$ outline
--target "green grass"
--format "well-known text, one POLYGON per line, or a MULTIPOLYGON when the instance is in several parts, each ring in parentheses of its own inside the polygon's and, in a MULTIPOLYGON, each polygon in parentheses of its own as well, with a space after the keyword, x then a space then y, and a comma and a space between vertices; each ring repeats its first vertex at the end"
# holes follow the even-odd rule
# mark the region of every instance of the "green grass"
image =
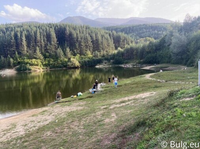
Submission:
POLYGON ((154 78, 168 81, 172 81, 179 82, 177 81, 181 82, 179 81, 184 82, 188 82, 197 83, 198 77, 197 72, 198 74, 197 70, 194 70, 194 68, 188 68, 185 70, 171 71, 167 71, 164 73, 156 73, 158 74, 154 75, 154 78))
POLYGON ((160 143, 162 141, 179 141, 194 142, 200 140, 200 131, 199 127, 200 121, 200 112, 199 108, 200 102, 200 96, 198 96, 200 89, 194 84, 197 84, 197 72, 193 67, 183 72, 183 70, 164 72, 155 74, 152 78, 167 80, 167 82, 163 83, 155 80, 149 80, 144 77, 144 75, 127 79, 120 80, 118 88, 114 88, 114 84, 109 84, 105 86, 103 91, 95 94, 85 93, 81 96, 76 98, 66 98, 60 103, 51 106, 59 106, 64 107, 77 105, 83 107, 83 109, 65 113, 61 118, 58 114, 55 120, 46 125, 28 133, 23 136, 15 138, 0 144, 0 148, 18 148, 22 149, 31 148, 65 149, 78 148, 136 148, 140 149, 147 148, 161 148, 160 143), (118 99, 148 92, 156 92, 155 96, 151 96, 144 98, 140 97, 124 101, 116 102, 118 99), (171 81, 194 82, 190 84, 182 83, 173 83, 168 81, 171 81), (192 97, 195 99, 189 100, 181 100, 183 99, 192 97), (115 105, 112 109, 111 107, 115 105))
MULTIPOLYGON (((200 130, 199 126, 200 122, 200 101, 194 98, 188 101, 181 101, 179 95, 182 90, 176 93, 171 97, 168 96, 161 104, 157 104, 155 109, 155 104, 153 107, 149 107, 145 113, 149 115, 148 116, 141 119, 141 117, 138 122, 143 122, 142 128, 143 127, 149 128, 144 131, 141 132, 141 137, 140 141, 134 143, 139 148, 157 148, 155 147, 161 148, 160 144, 162 140, 163 141, 171 142, 169 141, 182 142, 180 141, 186 142, 189 144, 191 142, 199 142, 200 136, 200 130), (161 114, 157 114, 158 111, 161 114), (179 100, 177 98, 178 96, 179 100)), ((194 88, 190 89, 191 92, 195 92, 198 94, 196 91, 197 89, 195 86, 194 88)), ((191 95, 186 92, 184 96, 186 97, 191 95)), ((198 88, 198 92, 200 91, 200 88, 198 88)))

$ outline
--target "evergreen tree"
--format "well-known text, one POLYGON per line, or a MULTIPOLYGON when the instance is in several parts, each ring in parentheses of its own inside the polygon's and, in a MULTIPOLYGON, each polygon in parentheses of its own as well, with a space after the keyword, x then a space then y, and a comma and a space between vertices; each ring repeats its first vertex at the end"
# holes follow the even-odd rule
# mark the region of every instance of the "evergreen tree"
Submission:
POLYGON ((59 47, 56 52, 57 58, 59 59, 63 59, 64 58, 64 54, 61 48, 59 47))
POLYGON ((186 52, 187 38, 183 35, 185 34, 180 34, 176 32, 176 34, 175 32, 172 39, 172 43, 170 47, 172 54, 173 61, 174 63, 178 63, 181 64, 184 60, 185 62, 186 54, 185 56, 186 52))
POLYGON ((39 29, 36 30, 35 41, 35 45, 36 47, 40 47, 41 45, 41 39, 39 29))
POLYGON ((21 43, 21 50, 20 51, 22 55, 26 55, 27 53, 27 46, 26 41, 25 34, 24 31, 21 35, 21 41, 20 39, 21 43))
POLYGON ((2 55, 0 58, 0 68, 5 68, 6 67, 5 62, 6 64, 5 59, 2 55))
POLYGON ((66 58, 69 58, 67 59, 71 58, 71 53, 69 48, 68 46, 65 50, 65 54, 66 58))
POLYGON ((40 52, 39 48, 37 46, 36 48, 36 52, 35 50, 34 58, 38 59, 43 60, 43 57, 41 53, 40 52))

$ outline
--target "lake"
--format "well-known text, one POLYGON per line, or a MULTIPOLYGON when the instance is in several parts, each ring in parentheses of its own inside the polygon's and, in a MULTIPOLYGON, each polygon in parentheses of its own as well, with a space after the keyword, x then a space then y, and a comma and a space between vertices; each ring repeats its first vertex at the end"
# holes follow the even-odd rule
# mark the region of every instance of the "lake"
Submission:
POLYGON ((79 91, 80 92, 88 91, 92 86, 96 79, 100 82, 108 83, 108 77, 114 75, 118 76, 119 80, 123 78, 127 78, 140 75, 151 72, 147 70, 142 70, 138 68, 132 68, 114 67, 110 68, 84 68, 80 69, 60 70, 53 70, 48 72, 36 73, 18 73, 14 76, 10 76, 0 77, 0 119, 14 115, 20 112, 25 111, 31 109, 43 107, 47 105, 55 100, 56 92, 60 90, 63 98, 68 97, 72 95, 76 95, 79 91))

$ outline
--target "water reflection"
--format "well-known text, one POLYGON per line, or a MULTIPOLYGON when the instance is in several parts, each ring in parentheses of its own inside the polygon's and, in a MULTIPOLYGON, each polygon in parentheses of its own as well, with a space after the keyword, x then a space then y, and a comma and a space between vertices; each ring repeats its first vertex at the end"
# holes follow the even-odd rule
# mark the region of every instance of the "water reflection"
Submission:
POLYGON ((75 94, 80 91, 83 92, 91 88, 93 83, 97 78, 101 82, 106 82, 107 84, 108 77, 112 75, 116 75, 120 78, 126 78, 142 74, 150 72, 149 71, 132 68, 126 68, 116 67, 114 68, 106 68, 102 69, 88 68, 83 69, 61 70, 56 70, 48 72, 40 73, 19 73, 14 76, 7 76, 0 79, 0 119, 4 115, 11 112, 18 112, 24 110, 41 107, 45 106, 55 100, 56 91, 60 90, 63 97, 68 97, 75 94))

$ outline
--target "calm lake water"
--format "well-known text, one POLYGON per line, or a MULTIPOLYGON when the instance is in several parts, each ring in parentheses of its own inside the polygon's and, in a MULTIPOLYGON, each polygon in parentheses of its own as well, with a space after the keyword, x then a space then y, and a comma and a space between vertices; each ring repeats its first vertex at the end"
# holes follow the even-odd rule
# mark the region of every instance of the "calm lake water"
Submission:
POLYGON ((130 68, 114 67, 112 68, 103 68, 105 69, 95 68, 74 69, 68 70, 54 70, 49 72, 37 73, 18 73, 14 76, 10 76, 0 77, 0 119, 14 115, 20 112, 25 111, 31 109, 43 107, 47 105, 55 100, 56 93, 59 89, 61 91, 63 98, 73 95, 77 94, 78 92, 82 92, 87 91, 91 88, 93 84, 96 79, 100 82, 108 83, 108 77, 112 75, 118 75, 119 79, 131 77, 151 72, 150 71, 138 69, 139 68, 130 68))

